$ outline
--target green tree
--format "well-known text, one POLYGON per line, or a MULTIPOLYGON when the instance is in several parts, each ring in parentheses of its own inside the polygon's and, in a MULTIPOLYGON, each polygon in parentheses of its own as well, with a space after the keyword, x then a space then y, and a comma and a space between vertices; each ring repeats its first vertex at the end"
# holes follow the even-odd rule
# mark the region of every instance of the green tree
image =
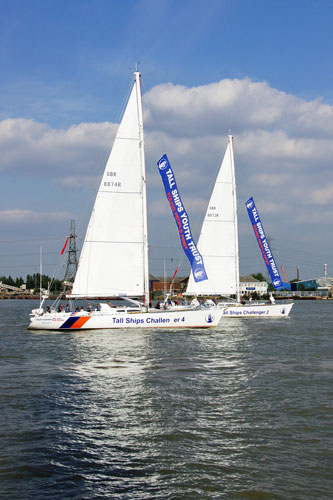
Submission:
MULTIPOLYGON (((25 283, 27 290, 34 289, 36 292, 39 291, 40 283, 40 273, 34 273, 33 275, 27 274, 25 282, 22 277, 17 278, 14 280, 11 276, 5 277, 7 276, 0 276, 0 281, 7 285, 19 287, 25 283)), ((53 279, 49 276, 42 274, 42 288, 48 289, 50 282, 51 286, 50 290, 54 292, 60 292, 63 288, 63 283, 61 280, 53 279)))
POLYGON ((22 277, 18 277, 20 278, 16 278, 15 285, 17 287, 19 287, 24 284, 24 281, 22 277))
POLYGON ((260 272, 256 273, 251 275, 251 276, 259 281, 264 282, 262 281, 266 281, 266 280, 262 273, 260 272))
POLYGON ((15 283, 12 277, 10 275, 7 279, 7 283, 6 284, 8 285, 15 286, 15 283))
POLYGON ((27 289, 35 288, 34 287, 34 282, 32 277, 29 273, 26 278, 26 283, 27 289))

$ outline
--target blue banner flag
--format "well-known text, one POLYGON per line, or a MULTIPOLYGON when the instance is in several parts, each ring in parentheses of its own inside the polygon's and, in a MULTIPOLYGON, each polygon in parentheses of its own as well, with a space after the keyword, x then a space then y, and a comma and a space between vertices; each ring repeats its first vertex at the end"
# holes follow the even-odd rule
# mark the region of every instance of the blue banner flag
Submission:
POLYGON ((273 285, 275 289, 280 289, 284 287, 284 285, 282 281, 276 264, 269 246, 256 206, 252 197, 246 201, 247 210, 251 221, 254 232, 260 249, 265 263, 267 267, 273 285))
POLYGON ((173 171, 171 167, 166 154, 165 153, 157 163, 163 182, 167 198, 179 232, 180 241, 184 251, 191 265, 193 275, 195 282, 200 282, 208 279, 205 269, 203 259, 196 246, 193 240, 190 227, 189 218, 182 203, 176 183, 173 171))

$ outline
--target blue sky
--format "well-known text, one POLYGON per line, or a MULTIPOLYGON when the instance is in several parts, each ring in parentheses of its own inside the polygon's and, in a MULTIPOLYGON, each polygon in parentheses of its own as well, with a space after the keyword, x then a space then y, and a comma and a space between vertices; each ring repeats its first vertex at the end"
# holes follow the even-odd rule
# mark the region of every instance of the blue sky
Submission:
MULTIPOLYGON (((332 35, 333 5, 330 1, 282 1, 276 2, 240 0, 180 1, 169 0, 131 1, 100 0, 88 1, 11 0, 0 2, 0 254, 1 258, 0 275, 26 275, 39 265, 39 247, 43 245, 46 272, 51 275, 72 217, 76 220, 79 234, 83 236, 96 189, 129 88, 135 63, 140 61, 146 110, 150 111, 146 126, 148 175, 152 180, 149 196, 153 208, 163 195, 159 177, 154 178, 154 164, 167 145, 171 148, 172 162, 187 210, 190 214, 193 233, 197 235, 224 148, 229 127, 234 133, 239 200, 241 273, 264 271, 243 207, 244 199, 254 194, 279 264, 284 265, 290 279, 295 277, 296 265, 300 265, 302 278, 321 276, 324 262, 333 275, 331 223, 333 182, 330 158, 333 129, 332 35), (197 182, 187 182, 187 164, 191 160, 197 167, 197 182), (173 107, 173 99, 186 96, 190 105, 173 107), (196 89, 196 100, 192 101, 191 89, 196 89)), ((162 275, 165 261, 169 274, 181 258, 176 231, 165 203, 165 214, 157 211, 150 221, 151 271, 162 275)), ((184 261, 183 274, 188 272, 184 261)))

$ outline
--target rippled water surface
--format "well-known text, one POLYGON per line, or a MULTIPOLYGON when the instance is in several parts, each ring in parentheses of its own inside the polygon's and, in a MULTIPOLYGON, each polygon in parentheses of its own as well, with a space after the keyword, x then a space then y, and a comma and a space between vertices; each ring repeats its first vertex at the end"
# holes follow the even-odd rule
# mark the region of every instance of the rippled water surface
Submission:
POLYGON ((36 305, 31 301, 0 301, 1 345, 1 418, 0 497, 4 499, 162 499, 186 500, 207 499, 333 499, 332 435, 333 301, 297 301, 289 319, 223 319, 217 329, 207 331, 185 330, 129 330, 89 332, 33 332, 26 330, 29 310, 36 305))

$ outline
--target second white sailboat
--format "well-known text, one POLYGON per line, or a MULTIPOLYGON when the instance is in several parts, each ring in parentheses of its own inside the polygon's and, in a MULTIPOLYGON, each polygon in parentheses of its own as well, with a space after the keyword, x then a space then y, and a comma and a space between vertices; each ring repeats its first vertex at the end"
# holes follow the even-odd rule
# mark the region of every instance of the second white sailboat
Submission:
POLYGON ((195 282, 192 271, 189 278, 186 295, 195 296, 222 296, 226 297, 235 296, 236 300, 232 302, 220 302, 220 306, 224 308, 223 317, 240 317, 244 318, 263 317, 287 317, 293 305, 292 303, 277 303, 273 304, 263 303, 254 303, 242 304, 240 300, 239 283, 239 256, 238 233, 237 203, 233 143, 233 137, 229 134, 227 147, 218 174, 203 222, 197 246, 204 259, 208 280, 199 283, 195 282))

